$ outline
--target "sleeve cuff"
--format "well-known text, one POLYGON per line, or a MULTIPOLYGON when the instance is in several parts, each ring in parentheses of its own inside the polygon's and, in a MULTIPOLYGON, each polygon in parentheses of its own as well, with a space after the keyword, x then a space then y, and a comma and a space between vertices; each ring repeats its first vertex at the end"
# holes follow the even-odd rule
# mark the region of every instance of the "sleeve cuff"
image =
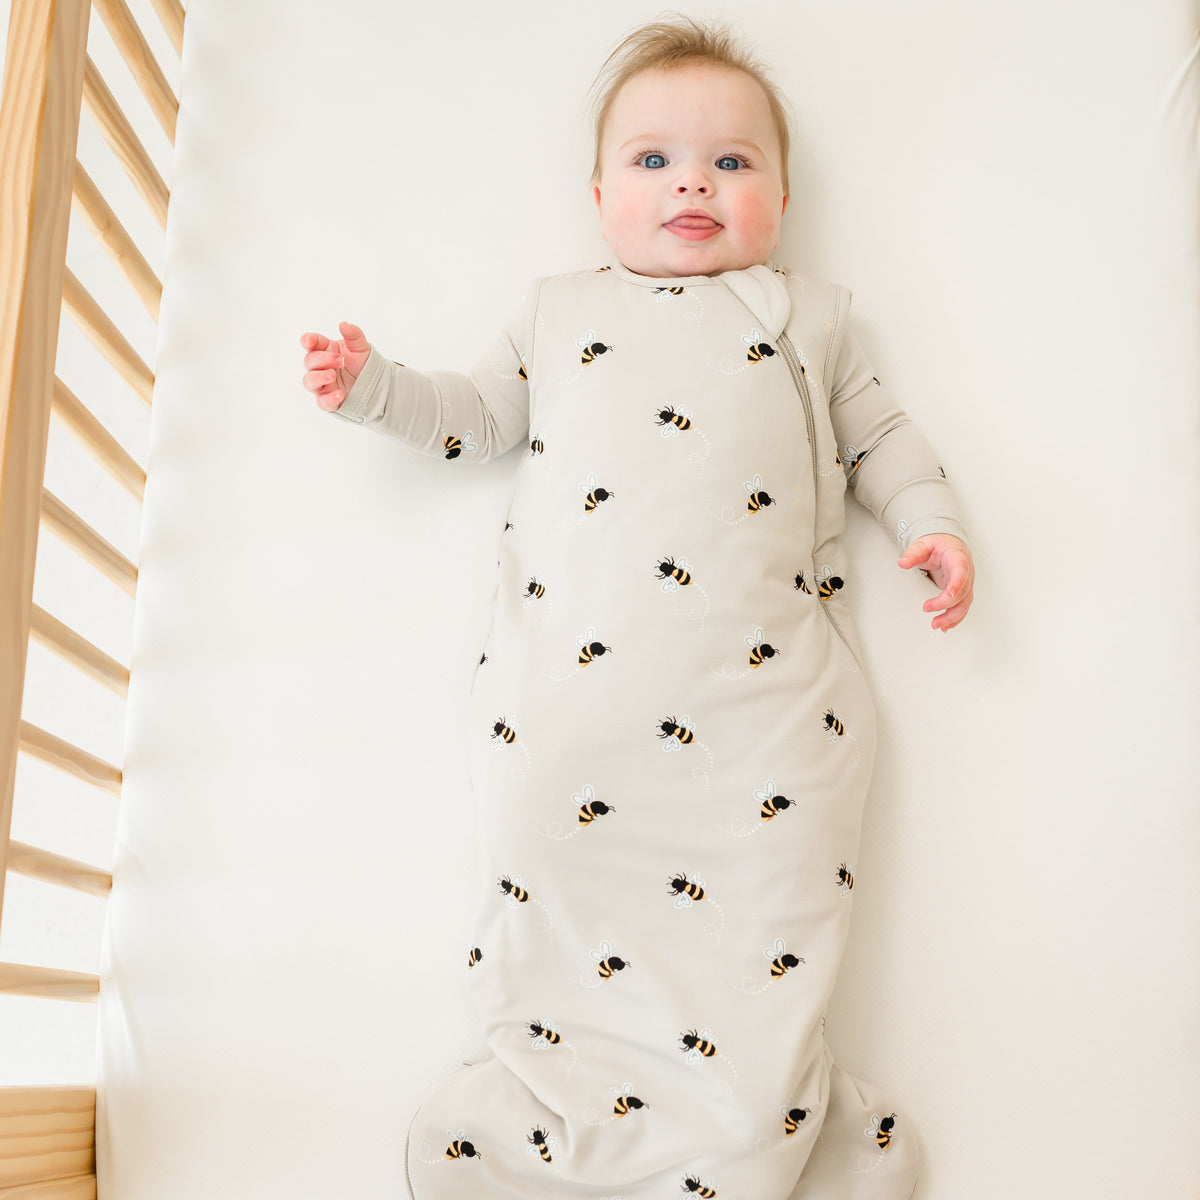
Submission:
POLYGON ((380 415, 386 402, 389 362, 373 345, 366 363, 339 408, 330 414, 335 417, 361 426, 380 415))

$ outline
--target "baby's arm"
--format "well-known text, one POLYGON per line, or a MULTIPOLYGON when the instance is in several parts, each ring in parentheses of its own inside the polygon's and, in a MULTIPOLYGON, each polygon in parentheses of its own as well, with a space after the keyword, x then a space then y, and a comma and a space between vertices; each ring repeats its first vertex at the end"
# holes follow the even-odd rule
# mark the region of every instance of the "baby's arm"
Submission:
POLYGON ((849 486, 886 529, 895 535, 903 551, 899 564, 903 569, 918 567, 936 584, 940 594, 924 603, 924 611, 937 613, 930 623, 934 629, 947 630, 962 622, 973 601, 974 566, 956 503, 942 469, 928 443, 875 377, 856 338, 845 326, 849 294, 844 293, 837 340, 831 347, 831 360, 827 367, 831 416, 849 486))
POLYGON ((385 358, 354 325, 342 323, 343 340, 334 341, 309 332, 300 339, 306 350, 304 387, 316 396, 318 406, 340 419, 372 427, 424 453, 450 459, 485 461, 510 449, 527 434, 529 398, 525 356, 521 348, 525 327, 522 322, 506 329, 468 375, 450 371, 419 372, 385 358))

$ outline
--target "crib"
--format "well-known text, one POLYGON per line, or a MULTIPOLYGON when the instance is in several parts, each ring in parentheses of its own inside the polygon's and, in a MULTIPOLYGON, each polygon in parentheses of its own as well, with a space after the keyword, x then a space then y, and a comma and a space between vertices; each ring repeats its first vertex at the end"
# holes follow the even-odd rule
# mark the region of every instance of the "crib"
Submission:
MULTIPOLYGON (((0 128, 0 175, 4 181, 2 338, 6 363, 0 541, 0 609, 5 651, 0 705, 2 797, 0 801, 0 905, 7 872, 105 899, 112 877, 104 870, 10 838, 17 754, 30 755, 116 798, 121 794, 121 767, 21 718, 27 642, 32 636, 90 680, 123 697, 128 689, 129 669, 32 601, 38 526, 63 542, 132 600, 138 568, 79 514, 43 486, 48 428, 51 413, 134 499, 142 499, 146 472, 87 406, 54 372, 61 311, 86 333, 127 387, 148 407, 154 386, 153 371, 66 264, 68 222, 72 207, 115 263, 151 318, 157 321, 162 285, 98 187, 75 157, 81 106, 85 106, 158 225, 165 231, 169 189, 87 50, 93 5, 75 0, 19 0, 12 8, 0 128)), ((0 1095, 0 1195, 81 1198, 95 1196, 95 1090, 87 1087, 5 1087, 0 1095)), ((94 7, 168 138, 173 141, 178 101, 125 0, 100 0, 94 7)), ((7 962, 0 964, 0 993, 42 998, 46 1004, 96 1002, 100 980, 93 974, 7 962)), ((155 10, 177 53, 182 51, 184 11, 178 0, 155 0, 155 10)))
MULTIPOLYGON (((417 1103, 471 1053, 455 1033, 469 1016, 449 982, 461 966, 468 854, 458 815, 470 805, 449 717, 476 660, 511 461, 448 490, 438 463, 398 451, 315 413, 300 395, 298 334, 359 315, 368 333, 410 326, 416 365, 465 369, 515 293, 491 298, 455 235, 474 215, 458 195, 488 173, 550 198, 481 224, 482 279, 591 267, 604 251, 567 217, 560 164, 505 165, 505 121, 525 121, 566 143, 577 134, 574 114, 546 105, 546 95, 577 95, 604 45, 654 15, 640 0, 576 16, 554 0, 462 4, 450 61, 444 15, 411 6, 347 5, 323 47, 331 88, 319 99, 279 70, 286 55, 307 55, 324 6, 211 0, 13 0, 0 116, 0 932, 5 891, 33 883, 119 916, 116 960, 97 972, 0 953, 0 995, 50 1011, 100 1013, 100 1083, 0 1087, 0 1199, 208 1200, 402 1193, 404 1128, 417 1103), (256 139, 280 137, 278 189, 263 191, 219 271, 248 258, 242 291, 269 277, 268 300, 230 308, 262 318, 268 353, 237 352, 256 408, 181 383, 210 368, 194 326, 226 314, 200 265, 217 252, 206 230, 223 182, 255 168, 256 139), (382 94, 399 96, 395 114, 349 141, 377 191, 406 186, 400 168, 369 159, 380 135, 412 138, 448 181, 409 190, 413 224, 395 221, 390 197, 303 195, 303 139, 295 127, 346 128, 382 94), (137 813, 111 873, 88 856, 10 834, 28 765, 137 813), (37 563, 49 549, 72 556, 143 623, 132 663, 34 600, 37 563), (82 688, 130 699, 124 758, 31 718, 27 654, 60 659, 82 688), (47 445, 76 445, 135 509, 146 498, 141 558, 47 484, 47 445), (289 242, 347 226, 417 281, 411 297, 348 267, 326 303, 291 264, 289 242), (107 416, 115 409, 55 373, 56 345, 86 338, 103 361, 93 375, 142 419, 153 401, 162 439, 149 462, 107 416), (69 229, 78 228, 112 259, 121 312, 92 296, 66 264, 69 229), (212 666, 187 647, 198 613, 237 589, 252 630, 236 624, 232 603, 201 631, 223 640, 212 666), (77 130, 94 131, 111 153, 121 201, 77 164, 77 130), (215 151, 226 63, 248 146, 215 151), (170 203, 180 276, 151 267, 170 203), (250 448, 226 449, 212 427, 243 412, 250 448), (261 76, 301 115, 251 110, 261 76), (231 471, 236 499, 215 507, 203 470, 231 471), (162 706, 196 702, 204 726, 193 738, 162 706), (427 49, 394 73, 388 45, 410 38, 427 49), (355 591, 354 620, 328 621, 341 583, 355 591), (453 269, 454 319, 426 299, 453 269), (278 700, 287 691, 320 698, 320 720, 278 700), (293 476, 262 459, 282 435, 293 476)), ((784 89, 816 113, 823 98, 860 71, 841 120, 806 122, 793 176, 817 234, 794 234, 781 259, 854 286, 870 347, 925 426, 968 504, 982 598, 969 623, 930 651, 919 582, 893 571, 893 555, 859 512, 848 530, 871 586, 854 599, 881 718, 882 748, 856 867, 857 913, 829 1027, 832 1044, 858 1075, 893 1087, 914 1109, 926 1167, 920 1200, 1075 1194, 1106 1200, 1197 1187, 1196 180, 1199 59, 1194 0, 1156 0, 1145 12, 1025 0, 1005 10, 944 2, 915 15, 884 0, 849 7, 770 1, 735 6, 749 33, 792 47, 784 89), (922 770, 943 744, 970 787, 958 795, 922 786, 922 770), (1156 621, 1130 620, 1172 546, 1175 586, 1156 597, 1156 621), (904 114, 903 136, 937 115, 933 145, 900 138, 883 105, 904 114), (952 73, 960 97, 951 107, 917 85, 952 73), (1130 484, 1139 469, 1162 468, 1152 487, 1130 484)))

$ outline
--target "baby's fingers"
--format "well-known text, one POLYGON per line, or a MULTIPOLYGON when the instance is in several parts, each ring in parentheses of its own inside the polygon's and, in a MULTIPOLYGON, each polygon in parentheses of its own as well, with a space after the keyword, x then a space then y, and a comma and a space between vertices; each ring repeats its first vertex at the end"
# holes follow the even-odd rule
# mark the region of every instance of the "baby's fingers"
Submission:
POLYGON ((957 626, 966 616, 972 601, 972 596, 968 595, 958 603, 953 605, 938 615, 934 617, 930 624, 932 628, 946 631, 957 626))
POLYGON ((322 351, 330 349, 335 344, 328 338, 316 332, 307 332, 302 335, 300 340, 303 348, 308 351, 322 351))
POLYGON ((325 369, 336 369, 345 366, 345 359, 334 344, 330 350, 313 350, 306 354, 304 360, 304 367, 310 371, 319 371, 325 369))

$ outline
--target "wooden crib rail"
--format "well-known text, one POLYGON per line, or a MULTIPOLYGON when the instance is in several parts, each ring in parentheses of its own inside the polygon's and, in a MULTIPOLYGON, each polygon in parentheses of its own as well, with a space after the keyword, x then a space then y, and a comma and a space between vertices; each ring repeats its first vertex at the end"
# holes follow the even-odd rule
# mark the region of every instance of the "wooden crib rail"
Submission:
MULTIPOLYGON (((103 792, 120 796, 121 768, 22 717, 30 636, 74 668, 81 687, 103 686, 124 698, 130 670, 32 599, 39 531, 48 532, 130 597, 136 594, 137 566, 45 486, 51 416, 140 505, 146 473, 87 402, 56 376, 60 319, 66 315, 112 366, 114 374, 149 408, 155 381, 152 366, 134 349, 114 319, 66 266, 68 231, 72 211, 113 261, 156 325, 163 286, 101 190, 76 159, 81 113, 85 108, 156 224, 165 231, 169 198, 168 186, 87 49, 92 7, 172 146, 180 106, 127 0, 13 0, 0 108, 0 451, 0 921, 8 872, 104 898, 113 884, 108 870, 11 838, 18 755, 39 759, 103 792)), ((94 1088, 0 1087, 0 1196, 94 1197, 94 1088)), ((0 962, 0 994, 94 1003, 101 983, 96 975, 24 963, 0 962)), ((181 54, 185 14, 179 0, 150 0, 176 52, 181 54)))
POLYGON ((40 1200, 93 1200, 97 1196, 95 1174, 95 1090, 83 1086, 0 1089, 0 1199, 24 1197, 40 1200))

